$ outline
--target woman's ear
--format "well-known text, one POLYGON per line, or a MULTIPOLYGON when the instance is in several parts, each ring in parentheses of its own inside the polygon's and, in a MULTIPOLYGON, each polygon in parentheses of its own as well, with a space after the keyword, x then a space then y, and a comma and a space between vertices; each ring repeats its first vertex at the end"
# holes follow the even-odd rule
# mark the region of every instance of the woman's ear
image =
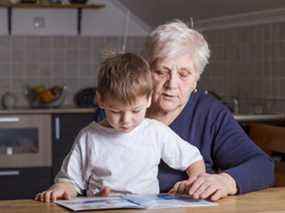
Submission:
POLYGON ((194 81, 192 90, 195 91, 197 89, 198 83, 200 79, 200 74, 197 73, 195 77, 195 83, 194 81))
POLYGON ((151 94, 148 98, 148 101, 147 108, 150 107, 152 99, 152 95, 151 94))
POLYGON ((193 90, 192 88, 193 91, 197 89, 197 86, 198 82, 196 81, 193 85, 193 90))

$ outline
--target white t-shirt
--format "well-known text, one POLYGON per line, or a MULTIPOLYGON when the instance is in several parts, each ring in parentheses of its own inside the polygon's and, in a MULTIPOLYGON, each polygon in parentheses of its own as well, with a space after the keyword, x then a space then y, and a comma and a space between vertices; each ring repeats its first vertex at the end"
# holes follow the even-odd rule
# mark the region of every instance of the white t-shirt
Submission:
POLYGON ((161 159, 172 168, 184 171, 193 163, 203 158, 197 148, 182 139, 173 131, 169 127, 158 121, 151 119, 144 119, 139 126, 129 133, 122 133, 110 128, 104 127, 97 123, 93 122, 80 132, 70 152, 66 157, 59 173, 56 178, 56 182, 65 181, 69 181, 73 183, 77 189, 82 190, 92 191, 95 186, 101 185, 110 187, 110 189, 127 191, 140 194, 155 194, 159 193, 158 174, 158 166, 161 159))

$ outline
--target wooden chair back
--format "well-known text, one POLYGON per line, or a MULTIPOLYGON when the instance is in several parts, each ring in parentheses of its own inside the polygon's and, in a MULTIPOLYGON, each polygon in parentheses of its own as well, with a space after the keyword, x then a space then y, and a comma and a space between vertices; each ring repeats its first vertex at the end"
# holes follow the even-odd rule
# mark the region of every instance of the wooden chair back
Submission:
MULTIPOLYGON (((272 157, 274 153, 280 153, 280 154, 285 156, 285 127, 274 126, 266 124, 254 123, 248 125, 249 135, 250 138, 262 149, 268 154, 272 157)), ((285 186, 285 162, 283 161, 276 161, 275 167, 276 185, 277 186, 285 186)))

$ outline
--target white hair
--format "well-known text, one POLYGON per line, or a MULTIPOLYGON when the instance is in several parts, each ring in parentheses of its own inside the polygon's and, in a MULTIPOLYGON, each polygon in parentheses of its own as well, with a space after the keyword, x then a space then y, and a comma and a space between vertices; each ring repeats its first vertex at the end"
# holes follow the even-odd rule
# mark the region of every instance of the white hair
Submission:
POLYGON ((146 48, 149 61, 151 65, 157 60, 160 59, 172 58, 181 55, 190 54, 194 68, 200 76, 208 62, 210 55, 210 51, 207 42, 201 34, 195 30, 190 28, 183 22, 179 20, 174 20, 174 21, 161 25, 154 30, 150 35, 148 39, 146 48))

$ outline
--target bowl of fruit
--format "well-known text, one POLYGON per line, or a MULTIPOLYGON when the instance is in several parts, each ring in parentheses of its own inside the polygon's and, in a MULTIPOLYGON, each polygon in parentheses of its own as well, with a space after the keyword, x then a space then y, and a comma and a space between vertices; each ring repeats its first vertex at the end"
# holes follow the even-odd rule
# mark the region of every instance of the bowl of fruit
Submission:
POLYGON ((48 88, 43 85, 37 85, 33 86, 27 86, 26 91, 26 96, 32 108, 57 108, 63 105, 65 97, 65 93, 66 87, 64 86, 55 86, 48 88))

